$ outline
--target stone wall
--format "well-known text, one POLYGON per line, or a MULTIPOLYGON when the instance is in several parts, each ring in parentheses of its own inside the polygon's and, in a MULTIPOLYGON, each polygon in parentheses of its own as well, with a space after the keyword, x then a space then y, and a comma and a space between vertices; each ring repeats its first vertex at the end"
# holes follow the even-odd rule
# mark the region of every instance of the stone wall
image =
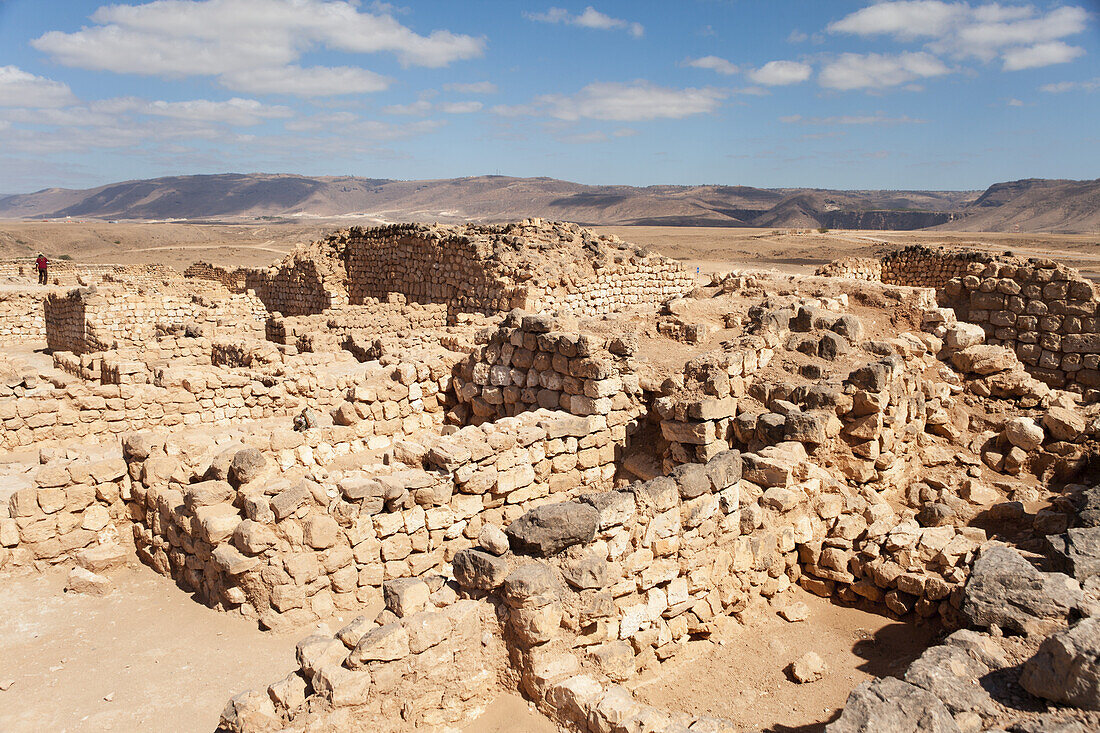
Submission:
POLYGON ((882 258, 881 280, 888 284, 922 287, 942 288, 952 279, 967 274, 974 264, 988 262, 994 258, 986 252, 933 249, 917 245, 889 254, 882 258))
POLYGON ((1051 386, 1095 394, 1100 385, 1100 319, 1097 314, 1098 302, 1095 287, 1075 270, 1049 260, 1033 259, 1009 262, 973 263, 965 274, 946 283, 941 290, 941 302, 954 308, 959 319, 980 325, 986 331, 986 344, 1005 346, 1014 351, 1032 375, 1051 386))
POLYGON ((370 602, 385 580, 442 571, 457 551, 471 546, 486 524, 501 526, 538 503, 608 487, 615 472, 614 453, 605 419, 539 411, 481 427, 471 426, 423 445, 397 443, 394 453, 413 465, 369 468, 332 475, 328 487, 312 480, 304 467, 238 444, 187 459, 173 440, 139 435, 126 439, 126 456, 134 483, 132 507, 138 552, 148 564, 186 584, 208 602, 258 619, 266 628, 298 623, 370 602))
POLYGON ((624 434, 633 430, 644 411, 639 383, 632 358, 637 342, 628 338, 602 338, 576 332, 576 322, 569 319, 559 320, 546 316, 515 313, 507 316, 499 328, 479 332, 480 348, 456 369, 455 389, 459 404, 455 418, 461 423, 491 420, 538 408, 566 411, 579 416, 604 415, 611 426, 624 434))
POLYGON ((268 318, 266 328, 267 339, 280 344, 293 345, 302 351, 335 351, 342 347, 347 338, 369 339, 418 330, 445 327, 447 323, 447 307, 441 304, 405 304, 402 296, 392 297, 390 301, 369 300, 363 304, 336 306, 316 315, 285 317, 276 315, 268 318))
POLYGON ((455 312, 479 312, 487 314, 509 310, 522 304, 523 293, 509 284, 503 277, 489 268, 485 261, 493 253, 488 243, 436 232, 419 232, 412 228, 398 225, 353 233, 347 244, 348 295, 352 303, 362 303, 371 298, 384 300, 389 292, 398 292, 414 303, 442 303, 455 312))
MULTIPOLYGON (((161 282, 165 280, 177 280, 181 277, 179 271, 168 265, 129 265, 81 263, 65 260, 52 259, 49 264, 48 269, 50 283, 66 286, 74 286, 82 284, 79 280, 84 280, 86 284, 97 282, 114 282, 145 285, 161 282)), ((29 283, 37 283, 37 272, 34 258, 17 260, 0 261, 0 278, 12 278, 25 280, 29 283)))
POLYGON ((158 331, 190 324, 213 331, 223 324, 238 332, 256 331, 262 328, 263 307, 247 294, 213 293, 209 298, 193 292, 152 292, 113 288, 78 288, 63 294, 51 294, 45 301, 45 316, 48 347, 54 351, 68 351, 81 354, 129 346, 139 346, 153 339, 158 331))
MULTIPOLYGON (((153 375, 149 384, 142 379, 111 380, 99 385, 76 382, 59 389, 44 384, 18 397, 0 397, 0 447, 14 447, 51 439, 106 438, 125 432, 150 428, 249 421, 279 416, 291 416, 308 407, 324 413, 343 404, 351 393, 365 399, 381 384, 390 383, 400 366, 361 365, 347 353, 338 361, 331 355, 306 354, 278 363, 283 379, 251 368, 228 369, 209 366, 185 365, 151 368, 141 361, 106 359, 107 373, 119 374, 118 363, 126 364, 126 374, 153 375)), ((387 418, 416 416, 417 421, 440 422, 449 403, 439 395, 440 383, 449 386, 450 374, 441 361, 434 373, 429 369, 423 375, 432 385, 418 385, 421 391, 433 394, 431 400, 408 400, 408 386, 401 397, 362 404, 367 416, 380 409, 387 418), (422 415, 435 410, 430 419, 422 415)), ((387 437, 399 431, 382 421, 356 419, 356 430, 368 437, 375 434, 376 423, 385 426, 387 437)), ((92 359, 78 368, 104 373, 104 361, 92 359)), ((414 364, 413 375, 420 374, 414 364)))
POLYGON ((42 342, 46 340, 46 327, 44 313, 44 302, 48 291, 43 289, 28 291, 0 291, 0 343, 13 343, 42 342))
POLYGON ((132 547, 129 520, 124 502, 129 498, 130 481, 126 474, 126 466, 121 457, 85 456, 72 459, 58 458, 48 462, 30 476, 5 483, 12 488, 0 489, 0 568, 39 566, 74 560, 81 553, 114 563, 123 562, 125 554, 119 545, 132 547))

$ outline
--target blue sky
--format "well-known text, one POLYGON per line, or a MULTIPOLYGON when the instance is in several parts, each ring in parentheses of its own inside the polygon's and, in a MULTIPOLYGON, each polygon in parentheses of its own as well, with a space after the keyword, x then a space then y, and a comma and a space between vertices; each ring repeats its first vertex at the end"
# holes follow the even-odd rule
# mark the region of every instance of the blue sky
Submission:
POLYGON ((180 174, 253 171, 411 179, 481 175, 549 176, 587 183, 664 184, 712 183, 774 187, 969 189, 1023 177, 1094 178, 1100 173, 1100 2, 1064 2, 740 0, 595 0, 589 3, 432 0, 394 4, 321 0, 168 0, 109 3, 80 0, 0 0, 0 192, 23 192, 50 186, 85 187, 120 180, 180 174))

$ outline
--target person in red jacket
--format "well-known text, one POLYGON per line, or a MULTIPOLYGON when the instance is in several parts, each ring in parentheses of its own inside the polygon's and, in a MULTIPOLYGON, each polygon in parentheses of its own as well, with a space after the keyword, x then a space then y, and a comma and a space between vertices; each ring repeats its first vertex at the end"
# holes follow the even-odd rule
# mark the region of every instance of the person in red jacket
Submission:
POLYGON ((48 259, 41 253, 39 253, 35 262, 38 273, 38 278, 39 284, 44 285, 48 284, 48 259))

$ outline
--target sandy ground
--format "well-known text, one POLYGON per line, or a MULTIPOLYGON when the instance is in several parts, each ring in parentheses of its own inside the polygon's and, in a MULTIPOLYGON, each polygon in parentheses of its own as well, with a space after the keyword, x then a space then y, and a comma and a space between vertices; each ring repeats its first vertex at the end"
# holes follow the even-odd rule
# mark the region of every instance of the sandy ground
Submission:
MULTIPOLYGON (((63 592, 67 570, 58 567, 42 574, 6 577, 0 583, 0 688, 0 731, 7 733, 62 733, 80 731, 141 731, 145 733, 213 732, 227 699, 246 688, 262 689, 295 669, 295 644, 309 633, 309 628, 281 634, 260 631, 252 621, 209 609, 147 567, 133 567, 111 573, 116 589, 102 598, 63 592)), ((482 716, 465 727, 463 733, 554 733, 557 729, 518 695, 503 694, 487 708, 482 716)))
MULTIPOLYGON (((704 272, 751 266, 797 273, 812 272, 817 266, 844 256, 879 256, 897 247, 912 244, 946 244, 1001 253, 1007 250, 1023 256, 1051 256, 1092 275, 1100 276, 1100 238, 1094 235, 1067 235, 1010 233, 859 231, 836 230, 825 233, 745 228, 609 226, 594 228, 598 231, 617 234, 630 242, 647 245, 704 272)), ((373 222, 342 219, 303 222, 193 223, 22 222, 0 221, 0 258, 32 257, 40 250, 55 259, 65 254, 80 262, 101 263, 168 264, 182 269, 198 260, 226 266, 266 267, 301 242, 311 241, 329 232, 359 223, 369 226, 373 222)))
POLYGON ((926 648, 936 633, 935 626, 903 623, 855 608, 842 607, 797 588, 790 595, 792 602, 802 601, 811 609, 808 620, 793 623, 785 621, 773 611, 713 643, 691 643, 683 656, 662 668, 658 678, 643 682, 635 688, 640 698, 650 704, 695 715, 712 715, 728 719, 746 730, 780 733, 811 733, 819 731, 838 714, 853 686, 877 676, 897 675, 926 648), (810 650, 819 654, 831 669, 821 681, 797 685, 788 676, 786 667, 810 650))
POLYGON ((213 731, 227 699, 244 688, 266 686, 294 668, 294 648, 302 634, 279 635, 261 632, 252 622, 212 610, 198 603, 168 580, 145 568, 130 568, 113 574, 116 590, 102 598, 64 593, 66 573, 60 567, 44 574, 4 579, 0 605, 0 681, 15 680, 8 690, 0 693, 0 730, 15 733, 25 731, 213 731))
POLYGON ((663 254, 682 260, 691 267, 698 267, 704 272, 751 266, 786 272, 811 272, 819 265, 846 256, 877 257, 897 248, 914 244, 937 245, 976 249, 998 253, 1010 251, 1017 255, 1052 257, 1091 275, 1100 274, 1100 238, 1094 235, 949 232, 847 231, 789 233, 785 230, 691 227, 596 227, 597 231, 617 234, 628 241, 650 246, 663 254))

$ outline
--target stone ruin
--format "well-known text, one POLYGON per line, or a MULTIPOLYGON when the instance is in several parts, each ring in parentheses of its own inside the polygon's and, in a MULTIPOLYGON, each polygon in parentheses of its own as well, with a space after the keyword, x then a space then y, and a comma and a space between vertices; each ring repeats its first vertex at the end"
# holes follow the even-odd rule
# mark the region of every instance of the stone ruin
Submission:
POLYGON ((789 608, 792 587, 897 618, 938 624, 944 634, 903 672, 859 685, 828 731, 1085 731, 1100 726, 1100 497, 1093 458, 1100 432, 1093 382, 1097 295, 1077 273, 1054 263, 907 250, 881 261, 840 261, 811 278, 742 271, 696 279, 674 261, 570 224, 531 220, 502 226, 352 228, 299 248, 268 270, 227 270, 201 264, 130 285, 90 271, 70 290, 27 286, 30 298, 5 301, 40 308, 45 334, 6 335, 7 342, 46 341, 53 366, 44 370, 33 353, 0 351, 0 447, 39 457, 0 465, 0 574, 69 565, 72 588, 105 592, 113 569, 136 559, 209 605, 274 630, 314 630, 297 645, 298 671, 227 701, 221 724, 226 731, 431 730, 469 720, 500 690, 518 690, 562 729, 581 731, 733 731, 731 722, 651 707, 631 693, 640 674, 675 662, 687 645, 789 608), (327 620, 382 605, 333 630, 327 620))

